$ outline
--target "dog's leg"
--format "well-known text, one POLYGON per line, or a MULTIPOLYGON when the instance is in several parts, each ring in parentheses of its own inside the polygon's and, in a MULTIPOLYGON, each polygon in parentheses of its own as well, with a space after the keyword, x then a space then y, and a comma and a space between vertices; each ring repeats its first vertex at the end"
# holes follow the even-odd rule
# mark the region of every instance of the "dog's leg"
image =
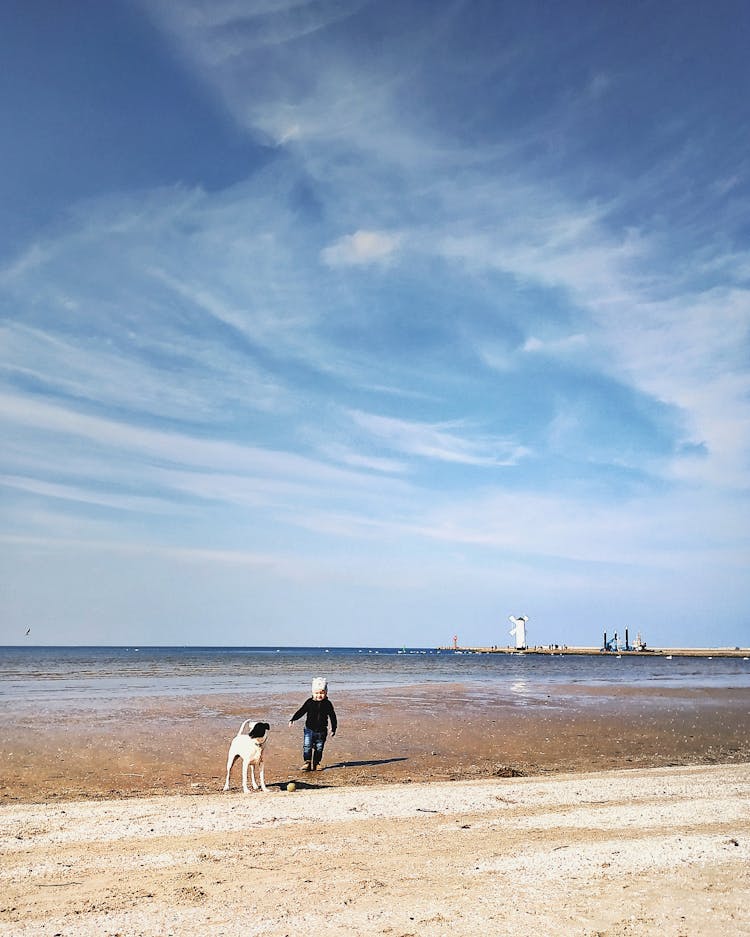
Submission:
POLYGON ((264 761, 262 757, 259 764, 259 769, 260 787, 263 792, 269 792, 265 784, 264 775, 264 761))
POLYGON ((243 782, 243 793, 249 793, 247 782, 248 760, 243 758, 242 780, 243 782))
POLYGON ((258 790, 258 785, 256 781, 255 772, 255 762, 251 762, 250 767, 251 777, 251 781, 253 790, 258 790))
POLYGON ((231 768, 236 757, 230 749, 230 751, 227 762, 227 771, 225 784, 223 790, 227 792, 230 788, 230 774, 231 768))

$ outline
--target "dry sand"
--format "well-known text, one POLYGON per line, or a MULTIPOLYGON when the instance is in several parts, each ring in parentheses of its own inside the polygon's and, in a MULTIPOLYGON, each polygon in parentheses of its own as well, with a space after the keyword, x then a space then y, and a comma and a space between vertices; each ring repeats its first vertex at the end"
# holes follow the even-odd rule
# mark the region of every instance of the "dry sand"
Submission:
POLYGON ((585 935, 591 937, 657 934, 661 937, 733 937, 750 933, 750 764, 608 771, 549 777, 360 786, 249 794, 237 793, 6 805, 0 811, 2 853, 0 930, 7 935, 128 935, 239 935, 427 935, 585 935))

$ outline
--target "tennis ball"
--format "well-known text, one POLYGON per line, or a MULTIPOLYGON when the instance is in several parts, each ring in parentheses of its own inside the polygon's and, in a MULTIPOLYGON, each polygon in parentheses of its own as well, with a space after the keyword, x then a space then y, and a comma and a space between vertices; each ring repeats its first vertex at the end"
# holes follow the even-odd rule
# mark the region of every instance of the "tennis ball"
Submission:
POLYGON ((296 791, 296 784, 293 782, 289 782, 286 787, 287 791, 292 792, 296 791))

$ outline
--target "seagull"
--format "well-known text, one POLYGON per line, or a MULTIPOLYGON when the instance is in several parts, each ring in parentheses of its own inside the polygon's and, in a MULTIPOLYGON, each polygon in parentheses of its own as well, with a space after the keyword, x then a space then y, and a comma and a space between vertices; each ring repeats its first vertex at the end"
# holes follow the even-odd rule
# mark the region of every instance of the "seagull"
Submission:
POLYGON ((31 628, 29 627, 26 632, 27 637, 30 634, 31 628))

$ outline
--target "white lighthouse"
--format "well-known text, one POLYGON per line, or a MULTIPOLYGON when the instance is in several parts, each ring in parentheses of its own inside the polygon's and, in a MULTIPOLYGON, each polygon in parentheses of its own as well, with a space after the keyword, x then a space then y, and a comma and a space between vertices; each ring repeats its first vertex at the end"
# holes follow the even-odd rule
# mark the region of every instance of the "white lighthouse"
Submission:
POLYGON ((526 624, 529 619, 528 616, 518 616, 509 615, 509 621, 515 626, 510 632, 511 635, 515 635, 515 647, 519 650, 527 648, 526 628, 526 624))

